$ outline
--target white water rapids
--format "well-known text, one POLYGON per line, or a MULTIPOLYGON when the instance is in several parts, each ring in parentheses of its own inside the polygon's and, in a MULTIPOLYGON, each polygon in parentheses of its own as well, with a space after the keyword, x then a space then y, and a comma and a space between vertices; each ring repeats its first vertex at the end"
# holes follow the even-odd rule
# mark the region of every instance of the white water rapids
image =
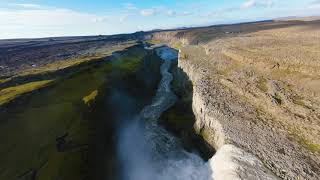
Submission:
POLYGON ((162 113, 172 106, 176 102, 177 98, 170 88, 170 84, 173 79, 172 74, 168 71, 173 61, 177 60, 178 55, 176 51, 167 47, 156 48, 155 50, 163 61, 163 63, 160 70, 162 78, 155 96, 151 104, 143 108, 140 114, 129 124, 122 128, 120 134, 118 148, 118 153, 121 165, 123 166, 122 179, 127 180, 207 180, 211 179, 211 171, 209 165, 196 154, 186 152, 183 148, 179 139, 175 137, 162 127, 158 125, 158 120, 162 113))

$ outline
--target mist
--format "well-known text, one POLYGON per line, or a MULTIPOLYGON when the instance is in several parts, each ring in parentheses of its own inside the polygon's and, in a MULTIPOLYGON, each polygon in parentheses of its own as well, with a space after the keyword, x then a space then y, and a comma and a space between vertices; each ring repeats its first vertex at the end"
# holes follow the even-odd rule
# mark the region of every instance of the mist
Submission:
POLYGON ((177 52, 169 48, 157 48, 157 52, 163 60, 163 64, 161 66, 161 74, 162 78, 159 85, 156 93, 150 105, 144 107, 140 113, 124 121, 118 130, 117 149, 117 155, 120 162, 121 170, 121 180, 207 180, 211 179, 211 172, 208 163, 203 160, 196 152, 192 153, 186 152, 183 148, 181 140, 170 133, 161 126, 159 125, 158 121, 162 113, 172 106, 176 102, 177 98, 170 88, 170 84, 173 78, 171 73, 168 72, 172 62, 177 59, 177 52))

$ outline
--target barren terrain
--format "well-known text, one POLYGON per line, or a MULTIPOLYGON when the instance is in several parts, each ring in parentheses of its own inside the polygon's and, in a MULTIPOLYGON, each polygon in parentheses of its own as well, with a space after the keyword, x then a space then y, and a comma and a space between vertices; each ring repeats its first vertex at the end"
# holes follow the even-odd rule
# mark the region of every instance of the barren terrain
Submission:
POLYGON ((191 77, 194 87, 200 91, 193 94, 195 99, 198 95, 205 100, 204 105, 205 110, 199 108, 200 104, 194 106, 195 113, 199 109, 198 119, 199 133, 206 132, 209 142, 218 149, 221 145, 230 143, 241 147, 259 157, 274 173, 283 178, 294 179, 298 177, 305 179, 316 179, 320 177, 320 73, 320 21, 303 21, 293 20, 291 21, 272 21, 200 28, 185 30, 170 31, 154 33, 150 38, 151 42, 166 43, 180 50, 180 56, 179 67, 191 77), (217 143, 217 129, 213 124, 217 122, 222 126, 223 137, 217 143), (210 113, 213 118, 213 122, 209 123, 210 113), (208 118, 202 120, 202 114, 208 118))

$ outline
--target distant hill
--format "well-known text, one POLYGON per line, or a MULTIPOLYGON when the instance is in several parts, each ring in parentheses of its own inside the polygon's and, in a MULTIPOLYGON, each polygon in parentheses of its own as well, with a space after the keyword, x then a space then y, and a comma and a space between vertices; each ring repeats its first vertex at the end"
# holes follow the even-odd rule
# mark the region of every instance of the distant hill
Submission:
POLYGON ((304 17, 294 16, 290 16, 288 17, 278 18, 274 20, 279 21, 285 21, 296 20, 305 21, 309 21, 320 20, 320 16, 312 16, 304 17))

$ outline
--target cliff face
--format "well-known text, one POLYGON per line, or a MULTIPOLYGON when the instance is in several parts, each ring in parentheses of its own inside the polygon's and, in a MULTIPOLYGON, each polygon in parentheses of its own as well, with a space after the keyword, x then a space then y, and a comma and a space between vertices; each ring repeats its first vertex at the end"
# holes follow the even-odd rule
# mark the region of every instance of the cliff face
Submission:
POLYGON ((260 144, 268 134, 266 134, 257 141, 259 137, 251 130, 254 129, 261 132, 260 126, 241 118, 242 117, 247 115, 245 110, 250 110, 250 107, 244 108, 239 113, 239 107, 246 106, 238 101, 230 92, 219 85, 219 83, 210 82, 206 73, 206 70, 197 68, 183 60, 179 62, 179 66, 190 78, 193 83, 193 101, 192 105, 196 120, 194 127, 197 133, 202 135, 209 144, 217 150, 216 156, 209 160, 210 165, 214 173, 214 179, 277 179, 264 165, 259 159, 250 153, 246 152, 247 147, 252 151, 258 142, 262 147, 265 144, 260 144), (243 149, 238 147, 245 147, 243 149))
POLYGON ((314 35, 310 36, 304 31, 320 32, 316 29, 308 28, 318 26, 319 22, 306 23, 292 22, 282 22, 276 23, 268 22, 245 25, 239 25, 156 33, 150 37, 159 42, 166 43, 180 50, 179 65, 179 70, 187 74, 193 84, 193 109, 196 119, 194 127, 197 132, 203 136, 206 141, 219 152, 210 160, 211 167, 216 174, 216 178, 225 173, 224 177, 248 179, 272 179, 276 178, 267 168, 279 177, 286 179, 320 179, 319 138, 319 95, 316 91, 319 73, 314 70, 318 67, 315 62, 319 51, 312 51, 319 45, 312 39, 319 40, 319 37, 314 35), (303 43, 297 45, 292 42, 300 39, 303 43), (302 80, 304 85, 302 89, 300 84, 302 80), (223 165, 228 162, 229 168, 223 165))
MULTIPOLYGON (((27 84, 12 78, 12 83, 5 84, 10 87, 3 86, 5 92, 12 92, 19 91, 12 98, 0 107, 0 135, 1 139, 0 148, 1 153, 0 162, 0 179, 17 180, 35 180, 52 178, 57 179, 77 180, 82 179, 114 179, 116 173, 115 140, 115 125, 120 123, 116 117, 134 115, 139 112, 141 108, 151 101, 160 78, 160 70, 161 61, 157 56, 147 52, 142 46, 137 45, 115 53, 111 56, 92 60, 60 70, 46 74, 36 74, 32 77, 23 77, 27 84), (44 88, 30 87, 29 83, 38 83, 40 78, 54 83, 44 88), (22 89, 27 88, 28 92, 15 90, 17 83, 21 83, 18 87, 22 89)), ((0 91, 0 100, 7 94, 0 91)))

